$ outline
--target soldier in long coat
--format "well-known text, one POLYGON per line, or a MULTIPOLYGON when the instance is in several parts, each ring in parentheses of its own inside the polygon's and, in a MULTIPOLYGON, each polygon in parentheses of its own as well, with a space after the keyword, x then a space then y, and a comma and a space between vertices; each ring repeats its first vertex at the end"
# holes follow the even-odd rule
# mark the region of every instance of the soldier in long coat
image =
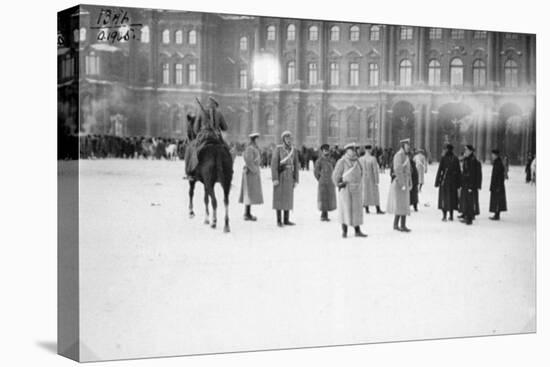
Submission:
POLYGON ((439 187, 438 203, 438 207, 443 213, 442 221, 447 221, 447 213, 449 213, 449 220, 454 220, 454 210, 458 210, 458 190, 460 187, 460 164, 459 160, 454 153, 454 147, 448 143, 445 154, 441 158, 436 176, 435 187, 439 187))
POLYGON ((390 187, 388 199, 387 212, 394 214, 394 219, 393 226, 394 230, 405 232, 410 232, 406 225, 406 216, 410 214, 410 191, 412 187, 412 183, 410 161, 408 156, 410 149, 410 139, 405 139, 400 141, 400 150, 394 154, 392 162, 392 182, 390 187))
POLYGON ((365 154, 359 158, 359 161, 363 170, 362 184, 363 192, 363 204, 366 213, 369 213, 369 206, 375 206, 376 208, 377 214, 385 214, 380 207, 379 180, 379 167, 377 159, 372 154, 372 146, 368 145, 365 148, 365 154))
POLYGON ((492 171, 490 187, 490 207, 489 211, 495 214, 489 219, 494 220, 500 220, 500 213, 507 210, 507 204, 505 190, 506 169, 500 157, 500 152, 496 149, 492 151, 493 168, 492 171))
POLYGON ((410 204, 414 209, 416 213, 418 210, 419 194, 419 170, 418 170, 413 156, 410 155, 411 177, 412 186, 410 192, 410 204))
POLYGON ((473 146, 467 145, 464 152, 464 157, 462 167, 460 204, 460 208, 462 212, 462 222, 470 226, 476 214, 476 199, 478 190, 480 183, 479 171, 477 165, 477 160, 473 154, 474 150, 473 146))
POLYGON ((249 135, 250 139, 250 142, 243 153, 243 158, 245 164, 243 168, 241 189, 240 193, 239 202, 245 205, 244 221, 255 221, 258 219, 251 214, 251 205, 256 205, 263 204, 263 198, 260 173, 261 152, 257 144, 257 138, 259 137, 259 133, 253 133, 249 135))
POLYGON ((363 224, 362 197, 362 169, 357 157, 356 146, 353 142, 344 147, 345 151, 344 156, 337 161, 332 177, 332 181, 338 188, 338 199, 339 217, 342 227, 342 237, 346 239, 349 225, 355 228, 355 237, 366 237, 367 235, 362 232, 359 226, 363 224))
POLYGON ((277 224, 280 228, 284 225, 296 225, 289 218, 289 211, 293 210, 294 194, 294 189, 299 181, 299 177, 300 163, 298 159, 298 153, 292 143, 292 136, 290 131, 284 131, 281 136, 283 144, 276 146, 273 152, 271 163, 273 186, 273 209, 276 210, 277 224))
POLYGON ((418 192, 421 192, 423 184, 424 184, 424 177, 427 172, 428 168, 428 165, 426 157, 422 149, 420 149, 415 154, 413 159, 417 169, 418 173, 418 192))
POLYGON ((321 147, 321 155, 314 164, 314 175, 318 182, 318 208, 321 212, 321 221, 329 221, 328 212, 336 209, 336 189, 332 179, 332 175, 334 168, 334 163, 329 156, 329 145, 324 143, 321 147))

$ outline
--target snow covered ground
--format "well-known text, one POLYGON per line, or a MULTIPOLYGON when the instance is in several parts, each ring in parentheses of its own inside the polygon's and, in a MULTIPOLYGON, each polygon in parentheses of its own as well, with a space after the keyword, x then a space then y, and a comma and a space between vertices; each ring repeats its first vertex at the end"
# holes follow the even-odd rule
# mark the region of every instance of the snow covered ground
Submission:
MULTIPOLYGON (((292 220, 298 224, 294 227, 277 228, 272 208, 272 189, 269 170, 261 171, 265 205, 252 207, 258 222, 244 222, 243 206, 237 203, 241 183, 242 159, 237 158, 230 205, 231 233, 223 234, 223 203, 218 210, 218 228, 214 230, 203 224, 204 209, 202 185, 196 185, 194 220, 188 217, 188 183, 183 180, 184 164, 178 161, 112 160, 80 161, 80 327, 82 360, 112 359, 389 341, 528 332, 535 331, 535 187, 525 184, 522 167, 511 167, 507 188, 509 209, 498 223, 488 220, 490 166, 484 166, 484 180, 480 200, 482 213, 471 227, 456 221, 443 223, 437 207, 437 192, 433 185, 436 165, 430 166, 420 201, 419 211, 408 218, 409 234, 393 231, 391 215, 366 215, 363 229, 369 237, 341 239, 336 211, 331 213, 331 223, 320 222, 316 204, 316 182, 311 171, 301 171, 292 220)), ((381 177, 380 192, 384 211, 389 185, 388 171, 381 177)), ((218 186, 216 195, 221 199, 223 194, 218 186)))

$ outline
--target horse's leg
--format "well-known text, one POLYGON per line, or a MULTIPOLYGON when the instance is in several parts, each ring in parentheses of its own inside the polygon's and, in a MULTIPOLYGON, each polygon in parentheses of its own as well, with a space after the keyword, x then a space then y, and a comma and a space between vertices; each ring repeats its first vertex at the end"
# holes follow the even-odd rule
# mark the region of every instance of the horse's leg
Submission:
POLYGON ((192 218, 195 216, 194 210, 193 207, 193 202, 194 192, 196 181, 192 180, 190 180, 189 183, 189 217, 192 218))
POLYGON ((217 222, 217 200, 215 194, 214 187, 212 186, 208 189, 211 200, 212 206, 212 221, 211 226, 212 228, 216 228, 217 222))
POLYGON ((227 185, 224 189, 224 201, 225 213, 225 217, 224 232, 226 233, 230 232, 229 219, 229 195, 230 185, 227 185))
POLYGON ((206 184, 205 186, 204 184, 204 197, 205 211, 205 215, 204 224, 208 224, 210 223, 209 218, 209 197, 206 184))

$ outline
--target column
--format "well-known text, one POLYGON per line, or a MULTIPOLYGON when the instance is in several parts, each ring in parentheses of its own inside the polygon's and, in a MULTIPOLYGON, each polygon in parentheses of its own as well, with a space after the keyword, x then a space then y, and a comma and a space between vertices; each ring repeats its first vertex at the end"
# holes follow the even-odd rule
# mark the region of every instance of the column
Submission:
POLYGON ((420 148, 422 144, 422 125, 424 117, 422 105, 419 104, 415 106, 414 117, 415 115, 414 134, 414 140, 413 144, 416 149, 420 148))
POLYGON ((327 79, 327 65, 328 43, 328 28, 326 22, 320 22, 319 28, 320 36, 319 68, 322 93, 321 96, 318 124, 318 145, 327 142, 328 131, 327 120, 327 98, 326 89, 328 84, 327 79))
POLYGON ((490 159, 491 155, 491 151, 494 147, 494 137, 496 126, 495 115, 490 107, 486 107, 486 160, 490 159))
POLYGON ((389 35, 391 26, 387 25, 382 25, 381 28, 382 35, 381 39, 382 45, 382 56, 380 68, 381 76, 381 84, 383 88, 388 84, 388 80, 389 74, 388 76, 389 66, 389 35))
POLYGON ((426 152, 427 155, 431 154, 431 132, 432 128, 431 125, 432 121, 431 117, 432 113, 431 109, 432 109, 431 103, 428 103, 428 104, 424 106, 425 110, 425 119, 424 140, 424 148, 426 152))
POLYGON ((366 142, 368 137, 368 130, 367 132, 368 124, 368 116, 367 109, 363 108, 360 108, 358 112, 359 114, 359 139, 358 144, 363 145, 365 145, 366 142))
POLYGON ((496 51, 495 48, 496 36, 496 32, 488 32, 487 35, 487 76, 488 84, 489 88, 494 88, 496 79, 495 72, 496 66, 495 64, 496 60, 495 55, 496 51))
POLYGON ((379 139, 378 143, 381 147, 385 148, 389 146, 388 141, 387 143, 386 124, 387 126, 386 119, 386 110, 387 108, 386 103, 382 102, 379 105, 379 120, 378 127, 380 139, 379 139))
MULTIPOLYGON (((389 32, 389 47, 388 51, 389 55, 388 66, 388 84, 393 86, 395 84, 396 64, 396 57, 395 53, 396 41, 396 26, 387 25, 387 28, 389 32)), ((390 133, 391 136, 391 130, 390 133)))

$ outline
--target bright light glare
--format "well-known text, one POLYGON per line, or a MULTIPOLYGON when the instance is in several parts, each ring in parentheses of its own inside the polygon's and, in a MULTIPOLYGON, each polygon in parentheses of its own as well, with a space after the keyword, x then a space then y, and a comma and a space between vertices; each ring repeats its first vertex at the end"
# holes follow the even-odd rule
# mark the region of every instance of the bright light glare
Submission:
POLYGON ((274 56, 267 54, 261 54, 255 56, 253 64, 253 69, 254 85, 259 86, 273 86, 279 84, 279 64, 277 60, 274 56))

